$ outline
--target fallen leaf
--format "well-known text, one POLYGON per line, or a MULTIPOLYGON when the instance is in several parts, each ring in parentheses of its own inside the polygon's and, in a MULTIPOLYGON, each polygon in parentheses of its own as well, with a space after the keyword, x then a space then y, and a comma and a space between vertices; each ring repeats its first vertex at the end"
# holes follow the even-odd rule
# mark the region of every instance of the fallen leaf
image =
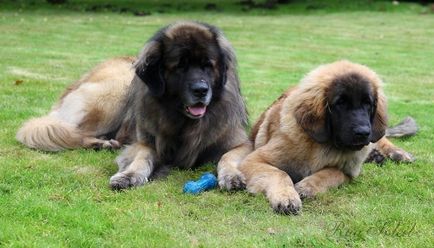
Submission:
POLYGON ((272 228, 271 227, 267 229, 268 234, 273 235, 277 232, 272 228))

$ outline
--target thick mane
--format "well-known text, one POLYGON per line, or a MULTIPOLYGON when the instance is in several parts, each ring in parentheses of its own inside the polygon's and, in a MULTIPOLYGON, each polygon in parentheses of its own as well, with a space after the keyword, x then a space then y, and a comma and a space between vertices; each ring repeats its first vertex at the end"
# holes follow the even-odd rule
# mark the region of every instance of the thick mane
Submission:
POLYGON ((330 104, 329 100, 327 99, 334 82, 340 78, 346 78, 350 75, 358 75, 365 79, 370 85, 376 98, 376 110, 374 120, 374 133, 376 140, 382 137, 387 126, 386 101, 382 89, 382 81, 375 73, 367 67, 359 64, 355 64, 345 60, 341 60, 334 63, 320 66, 305 76, 301 81, 296 93, 289 100, 293 104, 289 104, 288 113, 293 113, 298 124, 314 139, 320 143, 324 143, 329 140, 329 136, 326 125, 326 113, 330 104))
POLYGON ((172 163, 176 166, 187 168, 194 166, 200 153, 209 147, 223 142, 221 138, 235 127, 247 127, 247 113, 244 102, 241 96, 240 85, 236 69, 236 61, 233 49, 227 40, 218 29, 212 26, 194 22, 179 22, 161 29, 145 46, 135 64, 137 75, 133 81, 130 92, 136 100, 134 104, 139 114, 138 119, 143 121, 140 136, 144 137, 155 136, 154 144, 157 156, 162 163, 172 163), (154 76, 165 76, 160 67, 152 70, 153 60, 164 60, 170 50, 167 46, 184 42, 184 46, 189 46, 189 42, 196 42, 194 35, 199 39, 205 39, 203 43, 209 42, 220 50, 220 55, 218 63, 219 69, 218 76, 224 80, 220 87, 214 85, 212 99, 207 109, 206 115, 199 119, 194 120, 187 117, 175 107, 178 103, 174 97, 165 95, 159 91, 165 88, 163 80, 154 76), (152 75, 140 74, 149 69, 152 75), (155 94, 154 87, 159 93, 155 94))

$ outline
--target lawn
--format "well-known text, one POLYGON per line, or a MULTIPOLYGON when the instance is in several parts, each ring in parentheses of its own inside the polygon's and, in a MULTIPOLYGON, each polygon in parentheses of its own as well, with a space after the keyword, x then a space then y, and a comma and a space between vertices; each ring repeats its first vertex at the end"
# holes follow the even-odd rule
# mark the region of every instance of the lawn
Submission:
POLYGON ((203 1, 161 2, 153 0, 142 5, 137 1, 117 1, 110 5, 98 4, 106 1, 71 1, 66 5, 53 6, 36 1, 0 1, 0 247, 272 247, 433 247, 434 243, 434 42, 434 14, 430 7, 415 4, 369 1, 356 1, 356 5, 334 1, 326 5, 312 1, 283 5, 271 10, 256 8, 249 10, 230 1, 216 1, 216 6, 205 12, 203 1), (197 196, 182 194, 182 186, 188 180, 198 178, 202 172, 215 170, 214 165, 207 165, 193 171, 174 170, 167 179, 123 192, 112 192, 108 186, 109 177, 118 170, 113 161, 117 152, 78 150, 55 153, 47 153, 28 149, 15 140, 15 134, 22 122, 31 117, 47 113, 65 87, 94 65, 113 56, 136 55, 148 38, 161 27, 174 21, 192 19, 211 23, 221 28, 236 49, 243 95, 248 103, 251 124, 280 93, 318 65, 344 58, 367 65, 380 74, 384 81, 389 103, 390 124, 395 124, 408 115, 415 118, 421 128, 417 136, 393 142, 414 154, 418 161, 412 164, 395 164, 388 162, 382 166, 366 163, 362 175, 349 184, 304 202, 303 213, 298 216, 282 216, 274 213, 263 196, 254 197, 245 192, 230 193, 216 189, 197 196))

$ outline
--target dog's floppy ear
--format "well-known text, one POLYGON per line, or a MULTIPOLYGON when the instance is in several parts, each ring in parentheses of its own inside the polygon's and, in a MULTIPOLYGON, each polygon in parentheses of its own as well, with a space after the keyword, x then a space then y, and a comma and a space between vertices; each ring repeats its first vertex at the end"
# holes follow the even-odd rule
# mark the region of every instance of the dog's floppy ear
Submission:
POLYGON ((135 64, 135 72, 138 77, 147 85, 149 89, 151 94, 158 97, 163 95, 165 91, 165 82, 164 78, 162 74, 162 62, 160 42, 155 40, 150 40, 145 46, 139 56, 139 58, 135 64))
POLYGON ((299 105, 295 107, 294 116, 297 122, 309 136, 319 143, 325 143, 329 140, 331 135, 330 131, 329 118, 328 112, 326 104, 327 104, 321 96, 313 95, 313 92, 304 92, 299 95, 301 100, 299 105))
POLYGON ((236 67, 236 60, 234 51, 228 40, 227 40, 219 30, 215 29, 214 28, 213 32, 216 37, 217 42, 219 47, 219 56, 218 69, 219 75, 217 79, 217 83, 218 87, 223 88, 226 83, 228 70, 233 69, 236 67))
POLYGON ((226 55, 222 52, 221 52, 219 57, 219 63, 218 67, 219 75, 217 83, 217 85, 221 88, 226 84, 227 78, 228 60, 226 55))
POLYGON ((374 143, 376 142, 384 136, 387 128, 387 106, 385 97, 382 92, 379 92, 377 98, 374 108, 373 118, 371 128, 371 142, 374 143))

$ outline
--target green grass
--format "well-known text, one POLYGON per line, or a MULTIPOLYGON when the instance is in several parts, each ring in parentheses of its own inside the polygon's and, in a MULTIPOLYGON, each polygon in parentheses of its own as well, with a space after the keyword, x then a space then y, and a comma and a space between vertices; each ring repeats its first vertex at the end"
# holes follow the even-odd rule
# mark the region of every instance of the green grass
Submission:
MULTIPOLYGON (((337 1, 316 9, 299 2, 273 10, 241 11, 239 5, 216 1, 223 10, 206 12, 194 8, 181 12, 171 5, 165 13, 157 13, 158 7, 151 8, 151 15, 142 17, 109 11, 83 12, 87 1, 79 1, 60 7, 41 4, 29 5, 0 0, 0 247, 147 247, 151 246, 258 247, 432 247, 434 243, 434 175, 433 171, 434 157, 434 15, 425 7, 412 4, 401 4, 395 7, 389 2, 370 1, 357 12, 356 7, 337 1), (167 180, 157 181, 145 186, 120 193, 112 192, 108 186, 108 178, 117 171, 113 161, 117 153, 105 151, 74 150, 57 153, 46 153, 28 149, 14 140, 16 130, 25 119, 47 113, 65 87, 97 63, 113 56, 137 54, 146 40, 160 27, 179 19, 195 19, 215 24, 223 30, 236 49, 243 92, 248 104, 251 123, 287 86, 296 84, 303 75, 320 64, 343 58, 368 65, 382 76, 389 101, 389 113, 391 125, 408 115, 414 116, 420 127, 420 132, 414 137, 393 142, 416 155, 417 161, 412 165, 387 163, 382 167, 367 163, 361 176, 351 183, 305 202, 301 216, 282 216, 274 214, 263 196, 254 197, 244 192, 231 193, 215 190, 196 196, 185 195, 181 192, 184 182, 214 168, 211 164, 194 171, 173 171, 167 180)), ((129 6, 142 6, 138 1, 130 1, 129 6)))

